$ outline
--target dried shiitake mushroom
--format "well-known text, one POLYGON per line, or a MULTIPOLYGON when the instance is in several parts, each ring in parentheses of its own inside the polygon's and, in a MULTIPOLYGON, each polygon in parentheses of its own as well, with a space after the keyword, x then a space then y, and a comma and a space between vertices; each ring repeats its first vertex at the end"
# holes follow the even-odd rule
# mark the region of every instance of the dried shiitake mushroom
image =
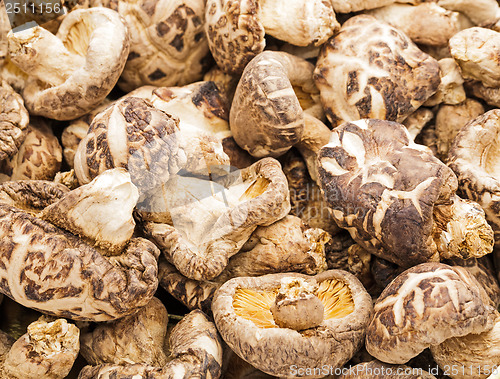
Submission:
POLYGON ((447 45, 450 38, 459 31, 467 27, 472 27, 471 23, 464 16, 457 12, 453 12, 441 7, 434 2, 429 2, 416 5, 404 4, 392 4, 366 12, 364 13, 374 16, 379 20, 387 23, 406 34, 412 41, 419 44, 440 46, 447 45))
POLYGON ((479 102, 468 97, 464 102, 454 105, 450 105, 442 104, 439 109, 436 115, 435 128, 437 146, 437 156, 444 162, 446 162, 449 152, 449 150, 458 132, 470 121, 481 115, 485 112, 483 105, 479 102))
POLYGON ((59 120, 70 120, 81 116, 93 109, 107 96, 116 83, 123 69, 129 50, 129 39, 127 29, 118 13, 112 10, 100 7, 89 9, 77 9, 67 14, 55 35, 39 26, 9 33, 9 59, 28 75, 22 93, 26 107, 32 115, 39 115, 59 120))
POLYGON ((480 285, 468 271, 460 267, 434 262, 429 262, 412 267, 401 274, 386 287, 374 305, 374 314, 366 333, 366 349, 374 357, 384 362, 398 364, 406 363, 425 349, 439 344, 452 337, 461 337, 472 333, 477 334, 493 328, 495 316, 495 309, 486 299, 480 285))
POLYGON ((122 365, 139 363, 162 367, 168 362, 164 350, 164 344, 167 331, 168 316, 167 311, 161 301, 153 297, 146 305, 133 315, 111 322, 99 324, 92 330, 88 332, 82 332, 81 339, 81 354, 89 364, 96 365, 107 363, 122 365))
POLYGON ((79 353, 79 340, 80 330, 74 325, 69 323, 64 319, 50 320, 43 317, 28 326, 28 331, 15 342, 8 338, 4 338, 3 331, 0 343, 0 374, 1 378, 18 379, 38 379, 42 378, 53 379, 63 379, 67 377, 79 353))
POLYGON ((388 378, 395 379, 435 379, 435 376, 424 370, 416 369, 406 365, 395 365, 389 364, 376 360, 362 363, 352 366, 343 368, 346 372, 340 375, 335 379, 349 379, 353 378, 358 379, 384 379, 388 378))
POLYGON ((361 11, 385 6, 396 2, 396 0, 330 0, 334 9, 338 13, 348 13, 361 11))
POLYGON ((161 367, 157 367, 145 364, 126 364, 122 365, 106 364, 95 366, 87 366, 80 372, 79 379, 144 378, 172 378, 176 377, 189 378, 207 378, 218 379, 221 373, 222 359, 222 346, 216 327, 203 312, 196 310, 186 315, 171 331, 169 337, 169 361, 161 367))
POLYGON ((62 161, 62 149, 57 138, 46 120, 39 118, 31 117, 30 122, 26 130, 24 139, 15 154, 0 163, 0 182, 15 180, 25 180, 29 179, 36 180, 52 180, 56 174, 60 169, 62 161))
POLYGON ((333 130, 329 144, 322 148, 319 155, 321 186, 326 199, 339 226, 348 229, 355 241, 371 253, 404 267, 409 267, 415 264, 458 256, 464 258, 484 256, 493 250, 493 232, 485 219, 484 212, 477 203, 459 198, 456 193, 458 182, 452 170, 445 165, 424 146, 415 144, 404 126, 391 121, 370 119, 346 123, 333 130))
POLYGON ((480 82, 476 81, 465 82, 466 89, 474 96, 485 101, 488 104, 495 107, 500 107, 500 87, 487 87, 480 82))
POLYGON ((100 179, 76 190, 85 193, 85 189, 94 186, 92 197, 96 203, 90 208, 94 212, 80 219, 77 210, 85 211, 92 201, 76 197, 72 193, 58 190, 62 185, 49 182, 39 182, 34 186, 22 181, 0 184, 0 192, 5 188, 6 195, 1 197, 7 201, 0 203, 0 248, 4 263, 0 269, 0 291, 22 305, 49 314, 79 320, 102 321, 111 320, 134 313, 141 307, 147 304, 155 292, 158 284, 157 273, 157 260, 160 252, 152 242, 142 238, 131 238, 119 255, 106 258, 107 251, 95 246, 93 239, 107 234, 107 240, 119 239, 128 231, 131 214, 121 220, 124 210, 116 207, 117 203, 126 204, 133 203, 133 198, 137 199, 137 191, 131 182, 127 172, 122 169, 105 172, 108 178, 100 179), (73 228, 82 234, 81 238, 40 218, 62 218, 66 205, 66 227, 73 228), (60 212, 55 215, 43 213, 48 205, 60 212), (89 225, 80 228, 82 220, 87 220, 89 225), (106 230, 100 230, 97 225, 106 225, 106 230), (110 184, 106 186, 93 185, 104 182, 110 184), (106 208, 106 203, 116 206, 106 208), (121 229, 122 224, 125 233, 121 229))
POLYGON ((75 154, 74 168, 80 184, 88 183, 99 174, 108 169, 119 167, 125 168, 130 172, 132 181, 138 188, 142 199, 148 191, 157 186, 160 182, 168 180, 170 173, 179 171, 183 158, 179 156, 176 135, 179 119, 155 108, 146 100, 135 97, 127 97, 117 101, 94 118, 86 136, 80 143, 75 154))
POLYGON ((430 348, 434 359, 442 369, 447 370, 447 375, 453 379, 482 378, 487 378, 500 364, 500 312, 495 312, 496 316, 494 326, 489 330, 478 334, 472 333, 462 337, 453 337, 446 340, 438 345, 432 345, 430 348), (451 368, 448 373, 447 368, 451 368))
POLYGON ((409 133, 414 140, 420 133, 429 123, 434 117, 434 112, 428 108, 420 107, 414 112, 405 119, 402 123, 407 128, 409 133))
POLYGON ((288 377, 292 366, 304 368, 328 366, 333 368, 340 367, 351 358, 361 346, 372 310, 371 298, 361 284, 353 275, 341 270, 330 270, 311 277, 296 273, 272 274, 254 278, 242 277, 232 279, 224 284, 215 294, 212 307, 215 322, 223 339, 235 353, 258 369, 271 375, 288 377))
POLYGON ((497 56, 500 55, 500 33, 489 29, 478 27, 473 27, 464 30, 456 34, 450 39, 449 44, 451 54, 460 66, 464 78, 476 80, 481 82, 487 87, 498 87, 500 84, 500 67, 497 56))
POLYGON ((164 183, 152 201, 139 206, 150 207, 149 213, 158 215, 153 218, 155 222, 145 222, 143 226, 145 232, 160 248, 170 262, 186 277, 198 280, 209 280, 219 275, 226 266, 230 257, 238 252, 258 225, 269 225, 285 216, 290 209, 288 186, 279 162, 272 158, 264 158, 247 168, 235 171, 214 181, 205 178, 177 175, 172 177, 168 182, 164 183))
POLYGON ((464 102, 466 99, 466 94, 463 85, 464 81, 459 66, 453 58, 444 58, 439 61, 441 81, 438 88, 437 92, 428 99, 424 104, 426 106, 434 106, 442 103, 447 104, 458 104, 464 102))
POLYGON ((184 85, 201 79, 208 62, 209 50, 204 29, 205 19, 205 0, 163 0, 152 2, 145 0, 138 1, 126 0, 90 0, 92 6, 104 6, 116 10, 124 19, 130 35, 130 54, 118 84, 121 89, 128 92, 142 85, 169 86, 184 85))
POLYGON ((402 32, 368 15, 358 15, 345 22, 337 35, 324 44, 317 61, 314 77, 321 94, 321 100, 327 116, 334 127, 345 121, 350 121, 366 118, 384 119, 401 122, 438 90, 440 81, 439 66, 436 60, 423 52, 402 32))
POLYGON ((460 12, 466 16, 476 25, 480 25, 494 21, 500 16, 500 8, 498 2, 494 0, 437 0, 438 5, 447 9, 460 12))
POLYGON ((210 50, 218 66, 225 72, 231 74, 241 74, 249 61, 265 49, 265 33, 274 37, 298 46, 321 45, 338 29, 339 25, 335 18, 335 14, 329 1, 313 0, 274 1, 256 0, 245 1, 235 0, 208 0, 206 6, 206 31, 210 50))
POLYGON ((17 153, 21 144, 24 140, 26 136, 26 131, 29 120, 29 116, 28 112, 24 106, 24 102, 21 96, 14 91, 5 81, 1 81, 0 92, 0 161, 7 159, 17 153))
POLYGON ((449 165, 457 175, 459 181, 460 189, 468 198, 478 202, 484 210, 487 218, 495 233, 495 243, 500 243, 500 223, 499 219, 500 193, 500 173, 498 167, 499 157, 497 153, 500 133, 500 110, 494 109, 483 114, 467 123, 456 136, 449 152, 449 165))

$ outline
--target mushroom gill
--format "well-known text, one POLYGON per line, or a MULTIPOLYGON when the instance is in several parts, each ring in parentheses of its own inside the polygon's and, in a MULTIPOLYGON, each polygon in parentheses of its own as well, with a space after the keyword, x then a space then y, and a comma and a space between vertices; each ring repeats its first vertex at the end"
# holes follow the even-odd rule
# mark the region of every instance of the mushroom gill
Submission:
MULTIPOLYGON (((235 292, 233 300, 233 307, 236 315, 252 322, 258 327, 263 328, 278 328, 270 309, 275 302, 279 289, 264 291, 257 291, 249 289, 239 288, 235 292)), ((324 321, 335 318, 341 318, 346 316, 354 311, 354 302, 351 291, 346 283, 335 279, 329 279, 318 283, 318 288, 314 293, 323 305, 324 310, 323 319, 324 321)))
POLYGON ((269 179, 262 177, 258 177, 249 185, 245 191, 241 196, 238 201, 244 201, 252 199, 257 197, 265 192, 268 186, 271 182, 269 179))
POLYGON ((80 21, 71 26, 68 33, 62 41, 64 45, 70 52, 84 57, 86 56, 92 34, 95 28, 92 24, 88 17, 82 17, 80 21))

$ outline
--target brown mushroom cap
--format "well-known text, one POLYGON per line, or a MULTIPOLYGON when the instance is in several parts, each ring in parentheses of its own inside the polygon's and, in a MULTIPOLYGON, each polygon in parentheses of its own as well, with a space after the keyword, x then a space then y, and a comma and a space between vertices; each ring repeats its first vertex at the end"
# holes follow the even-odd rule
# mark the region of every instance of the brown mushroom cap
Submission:
MULTIPOLYGON (((107 259, 97 250, 75 236, 37 217, 36 209, 64 195, 64 191, 57 190, 61 185, 42 182, 35 185, 24 185, 18 196, 10 196, 10 203, 17 202, 14 206, 4 203, 0 204, 0 247, 4 264, 0 270, 0 291, 22 305, 50 314, 80 320, 102 321, 115 319, 135 312, 150 300, 157 288, 157 260, 159 252, 152 242, 139 238, 132 238, 121 255, 107 259), (29 191, 40 191, 41 193, 29 193, 29 191), (41 264, 45 269, 40 271, 41 264), (38 195, 40 202, 35 200, 38 195)), ((7 187, 5 192, 10 193, 19 185, 6 183, 0 187, 7 187)))
POLYGON ((497 57, 500 53, 500 33, 489 29, 478 27, 473 27, 461 31, 453 36, 449 42, 450 50, 451 54, 461 67, 462 74, 464 78, 477 80, 482 82, 487 87, 498 87, 500 84, 500 68, 497 57))
POLYGON ((426 101, 438 88, 440 81, 439 66, 436 60, 423 52, 402 32, 368 15, 358 15, 345 22, 337 35, 324 44, 316 65, 314 79, 321 93, 321 100, 327 116, 334 127, 344 122, 367 118, 385 119, 400 122, 426 101))
POLYGON ((91 331, 82 333, 81 340, 81 354, 90 365, 98 365, 104 363, 110 363, 123 365, 127 364, 140 363, 162 367, 168 362, 164 350, 164 342, 167 331, 168 315, 165 306, 156 298, 152 298, 148 304, 142 308, 135 314, 112 322, 100 324, 91 331))
POLYGON ((354 240, 371 253, 404 267, 408 267, 420 263, 439 260, 439 256, 446 258, 453 254, 466 257, 484 255, 492 251, 492 232, 484 217, 484 213, 477 204, 464 201, 456 196, 457 180, 453 172, 433 155, 428 148, 414 143, 404 126, 390 121, 376 120, 360 120, 339 126, 332 132, 330 143, 324 146, 319 153, 319 168, 322 190, 338 225, 349 230, 354 240))
POLYGON ((0 163, 0 182, 11 180, 52 180, 56 174, 60 169, 62 161, 62 149, 57 138, 46 120, 32 117, 26 130, 26 134, 24 140, 19 147, 17 152, 9 158, 0 163))
POLYGON ((497 152, 500 139, 500 110, 494 109, 483 114, 467 123, 456 136, 450 149, 448 158, 450 167, 456 174, 459 180, 460 188, 468 198, 478 202, 484 210, 487 218, 495 233, 495 243, 500 242, 500 223, 499 219, 500 193, 500 172, 498 168, 500 157, 497 152))
POLYGON ((346 372, 336 378, 339 379, 349 379, 353 378, 360 379, 384 379, 388 378, 395 379, 436 379, 436 377, 428 372, 419 368, 414 368, 404 365, 393 365, 378 361, 379 360, 371 360, 373 361, 361 363, 353 366, 343 368, 346 372))
MULTIPOLYGON (((216 292, 212 305, 215 323, 223 339, 235 353, 255 367, 271 375, 289 377, 293 366, 299 368, 321 367, 325 365, 332 367, 341 367, 361 346, 367 323, 372 311, 371 298, 361 284, 353 275, 341 270, 330 270, 311 277, 296 273, 272 274, 254 278, 246 277, 235 278, 228 281, 216 292), (292 329, 278 327, 274 321, 270 308, 284 279, 298 279, 318 284, 319 289, 315 296, 320 298, 324 306, 324 319, 319 326, 299 332, 292 329)), ((317 373, 310 377, 321 377, 326 375, 317 373)))
POLYGON ((28 111, 25 109, 22 97, 18 94, 3 80, 0 87, 0 160, 4 160, 15 154, 26 137, 26 129, 28 125, 29 118, 28 111))
POLYGON ((167 86, 178 86, 187 84, 201 79, 208 63, 209 49, 204 29, 205 23, 205 0, 162 0, 152 3, 146 0, 137 1, 125 0, 114 1, 108 0, 91 0, 92 6, 104 6, 116 10, 124 19, 130 35, 130 53, 118 84, 121 89, 128 92, 142 85, 167 86))
MULTIPOLYGON (((264 158, 251 166, 221 178, 220 182, 180 175, 171 178, 163 187, 163 193, 155 197, 160 209, 152 209, 153 213, 162 212, 171 219, 170 224, 149 222, 144 223, 145 233, 153 239, 161 248, 167 258, 181 273, 189 278, 200 280, 209 280, 219 275, 227 264, 230 257, 235 254, 248 239, 258 225, 268 225, 284 217, 290 210, 288 187, 279 162, 272 158, 264 158)), ((156 206, 149 203, 143 206, 156 206)))
POLYGON ((399 364, 405 363, 431 345, 437 345, 449 338, 462 336, 472 333, 479 333, 492 328, 494 317, 494 307, 485 302, 478 282, 464 268, 433 262, 416 265, 402 273, 386 287, 374 305, 374 314, 366 334, 366 348, 371 355, 384 362, 399 364))
POLYGON ((453 379, 484 378, 489 377, 500 364, 500 312, 495 312, 496 316, 494 325, 490 330, 477 334, 471 334, 461 337, 453 337, 446 340, 442 343, 438 345, 432 345, 430 348, 434 359, 441 368, 456 367, 447 374, 453 379))
POLYGON ((196 310, 186 315, 172 330, 169 336, 170 361, 162 367, 156 367, 145 364, 134 364, 122 365, 104 364, 96 366, 87 366, 80 372, 79 379, 132 378, 138 377, 145 378, 170 378, 180 376, 187 378, 220 378, 222 362, 222 346, 216 327, 203 312, 196 310))
POLYGON ((9 43, 10 59, 29 75, 24 88, 23 95, 27 109, 33 114, 60 120, 70 120, 81 116, 96 107, 109 93, 116 83, 123 69, 129 50, 129 40, 126 28, 117 12, 105 8, 98 7, 89 9, 77 9, 66 15, 55 36, 41 27, 37 27, 10 34, 9 43))
POLYGON ((5 360, 0 368, 0 375, 5 378, 26 379, 46 378, 55 379, 62 379, 67 377, 79 353, 79 338, 80 332, 76 326, 68 323, 65 319, 59 319, 52 321, 48 321, 43 318, 30 324, 26 333, 22 336, 11 346, 9 351, 4 358, 5 360))
POLYGON ((297 93, 303 93, 305 98, 310 98, 319 93, 312 79, 313 65, 305 60, 283 52, 265 51, 257 56, 247 65, 237 86, 230 112, 230 125, 235 141, 252 155, 256 157, 272 156, 276 157, 282 155, 301 139, 304 127, 304 112, 297 93))

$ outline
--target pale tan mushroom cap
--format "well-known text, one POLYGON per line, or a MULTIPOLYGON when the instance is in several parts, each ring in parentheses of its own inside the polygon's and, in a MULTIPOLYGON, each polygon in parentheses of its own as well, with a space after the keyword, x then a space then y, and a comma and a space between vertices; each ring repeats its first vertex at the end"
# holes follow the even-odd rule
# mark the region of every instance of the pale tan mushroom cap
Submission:
POLYGON ((436 93, 427 100, 424 104, 424 106, 433 106, 441 103, 448 104, 458 104, 464 102, 466 99, 466 94, 463 86, 464 80, 461 74, 461 71, 456 61, 452 58, 444 58, 438 61, 440 68, 441 81, 436 93))
POLYGON ((441 368, 448 367, 457 367, 458 369, 450 372, 449 375, 452 379, 487 378, 500 364, 500 315, 497 311, 493 328, 479 334, 471 334, 461 337, 454 337, 450 338, 438 345, 432 345, 430 348, 434 359, 441 368))
POLYGON ((352 121, 364 118, 383 119, 400 122, 426 101, 438 88, 440 81, 439 66, 436 60, 423 52, 402 32, 368 15, 358 15, 345 22, 337 35, 324 44, 316 65, 314 76, 315 82, 321 93, 321 100, 327 117, 335 127, 345 121, 352 121))
POLYGON ((104 363, 125 364, 141 363, 161 367, 167 363, 167 358, 164 351, 164 343, 167 330, 168 316, 166 308, 158 298, 152 298, 150 302, 133 315, 122 318, 113 322, 100 324, 90 332, 82 333, 81 340, 81 354, 90 365, 98 365, 104 363))
POLYGON ((366 10, 369 9, 377 8, 394 3, 397 0, 331 0, 331 2, 335 12, 340 13, 348 13, 366 10))
POLYGON ((6 377, 14 379, 35 379, 39 378, 58 379, 63 379, 68 375, 78 355, 80 346, 79 339, 80 332, 76 326, 68 323, 65 319, 60 319, 50 322, 41 319, 30 324, 26 333, 15 342, 6 356, 5 361, 1 370, 6 377))
POLYGON ((460 12, 469 18, 475 25, 479 25, 493 21, 497 18, 500 12, 500 8, 498 2, 494 0, 437 0, 438 5, 447 9, 460 12))
POLYGON ((230 127, 236 143, 255 157, 271 156, 276 157, 282 155, 301 139, 304 128, 304 109, 314 102, 313 97, 319 93, 311 77, 315 66, 305 60, 283 52, 265 51, 257 56, 247 65, 237 86, 230 112, 230 127), (304 94, 305 99, 309 98, 309 102, 303 100, 304 108, 297 93, 304 94))
POLYGON ((95 8, 74 10, 66 16, 58 30, 56 37, 38 27, 29 29, 12 35, 9 48, 12 60, 30 75, 26 82, 23 93, 26 106, 30 113, 60 120, 67 120, 79 117, 93 109, 105 98, 115 85, 122 71, 129 52, 129 39, 127 30, 118 13, 106 8, 97 7, 95 8), (35 59, 28 57, 24 47, 28 47, 35 59), (55 50, 52 55, 51 48, 55 50))
POLYGON ((374 305, 375 313, 367 330, 365 347, 370 354, 383 362, 401 364, 405 363, 428 347, 439 344, 451 337, 458 337, 491 329, 494 321, 494 307, 484 302, 478 282, 463 268, 449 266, 441 263, 431 262, 412 267, 401 274, 386 287, 374 305))
POLYGON ((495 243, 500 241, 500 175, 499 167, 500 157, 497 152, 500 134, 500 110, 494 109, 483 114, 467 123, 457 135, 450 149, 448 158, 450 167, 457 175, 460 184, 460 188, 468 198, 478 202, 484 210, 487 218, 495 233, 495 243))
POLYGON ((205 0, 164 0, 152 2, 145 0, 138 1, 122 0, 116 1, 102 0, 92 1, 93 6, 102 5, 115 10, 124 18, 130 35, 130 53, 118 84, 121 89, 128 92, 142 85, 167 86, 180 86, 200 80, 209 62, 209 49, 204 29, 205 25, 205 0))
POLYGON ((29 116, 28 112, 24 106, 24 102, 21 96, 14 91, 5 81, 2 81, 0 88, 0 160, 4 160, 12 156, 17 153, 20 146, 26 136, 26 130, 29 120, 29 116))
POLYGON ((32 117, 26 131, 26 136, 15 154, 6 160, 0 163, 0 182, 11 180, 25 180, 29 179, 38 180, 52 180, 56 174, 60 169, 62 161, 62 148, 48 123, 44 119, 32 117))
POLYGON ((404 365, 393 365, 378 361, 379 360, 373 360, 369 362, 360 363, 356 365, 348 367, 345 367, 346 372, 336 378, 339 379, 385 379, 389 378, 394 379, 436 379, 436 377, 428 372, 419 368, 414 368, 404 365))
POLYGON ((372 311, 371 298, 361 284, 353 275, 341 270, 330 270, 312 277, 296 273, 272 274, 254 278, 246 277, 234 278, 224 284, 215 294, 212 306, 215 322, 222 337, 233 351, 255 367, 271 375, 289 377, 292 364, 298 367, 341 367, 361 346, 365 333, 365 329, 372 311), (317 282, 319 289, 317 295, 324 303, 324 320, 319 326, 300 332, 291 329, 276 327, 270 309, 283 278, 317 282))
POLYGON ((121 365, 105 364, 97 366, 87 366, 80 372, 79 379, 149 378, 197 378, 218 379, 221 373, 222 361, 222 344, 215 326, 203 312, 196 310, 186 315, 172 330, 169 337, 170 361, 162 367, 156 367, 144 364, 135 364, 121 365))
POLYGON ((463 77, 480 81, 487 87, 498 87, 500 83, 500 44, 500 33, 489 29, 478 27, 472 27, 464 30, 456 34, 450 39, 449 44, 451 54, 461 67, 463 77))

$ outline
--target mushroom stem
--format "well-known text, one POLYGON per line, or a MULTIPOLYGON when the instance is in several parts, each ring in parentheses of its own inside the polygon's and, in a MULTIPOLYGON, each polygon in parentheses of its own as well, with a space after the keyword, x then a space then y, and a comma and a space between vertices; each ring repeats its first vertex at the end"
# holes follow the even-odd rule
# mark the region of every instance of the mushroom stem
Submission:
POLYGON ((319 150, 330 141, 331 131, 322 121, 304 111, 304 128, 301 141, 295 145, 305 160, 309 174, 314 181, 319 185, 318 164, 317 158, 319 150))
POLYGON ((324 316, 324 307, 322 302, 316 295, 317 287, 316 283, 311 284, 300 278, 285 278, 281 280, 281 286, 274 303, 270 309, 273 316, 274 320, 279 327, 293 329, 298 331, 316 327, 322 323, 324 316))
POLYGON ((478 258, 493 252, 494 236, 492 228, 486 221, 484 212, 477 203, 459 198, 457 195, 451 198, 451 204, 439 205, 435 206, 433 214, 435 220, 434 227, 434 241, 436 242, 437 248, 442 259, 448 259, 452 257, 459 257, 464 259, 468 259, 474 257, 478 258))
POLYGON ((61 40, 44 28, 38 26, 14 33, 12 31, 8 33, 9 53, 11 61, 23 71, 39 80, 52 86, 57 86, 63 84, 68 77, 85 63, 85 57, 72 53, 66 48, 61 40))

